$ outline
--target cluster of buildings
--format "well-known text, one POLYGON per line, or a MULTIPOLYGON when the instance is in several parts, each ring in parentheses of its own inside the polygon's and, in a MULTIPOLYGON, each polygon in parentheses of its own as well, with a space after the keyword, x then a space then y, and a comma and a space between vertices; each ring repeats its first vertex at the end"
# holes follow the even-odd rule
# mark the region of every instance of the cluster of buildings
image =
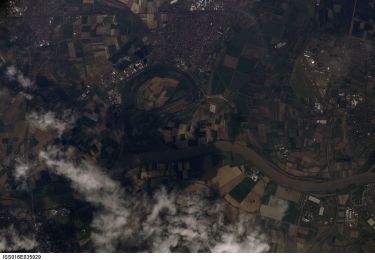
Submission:
POLYGON ((291 244, 297 245, 296 251, 305 251, 308 249, 313 250, 314 246, 319 245, 318 241, 328 237, 345 237, 345 239, 333 239, 327 242, 324 247, 328 250, 332 246, 338 247, 343 245, 353 239, 358 239, 361 229, 374 229, 375 222, 373 217, 366 217, 362 214, 358 207, 352 204, 350 194, 342 194, 335 196, 318 196, 310 194, 299 194, 299 200, 291 201, 278 191, 271 198, 267 205, 262 207, 260 213, 265 219, 265 223, 270 226, 274 251, 283 250, 291 244), (283 211, 278 215, 277 213, 283 205, 283 199, 289 201, 289 206, 287 211, 283 211), (278 228, 280 221, 283 223, 284 228, 278 228), (333 231, 328 229, 333 226, 337 227, 333 231), (295 215, 295 218, 290 218, 291 213, 295 215))
MULTIPOLYGON (((308 195, 305 199, 304 203, 303 212, 301 219, 302 223, 315 223, 319 221, 319 218, 322 218, 325 214, 325 208, 321 200, 318 198, 312 195, 308 195)), ((330 220, 329 221, 328 219, 324 221, 324 224, 328 224, 330 220)))
MULTIPOLYGON (((363 162, 363 158, 359 156, 351 156, 349 145, 349 125, 352 121, 346 119, 345 112, 341 112, 333 120, 326 111, 332 108, 337 109, 339 101, 349 109, 355 109, 365 101, 363 94, 346 89, 345 96, 339 96, 333 100, 326 101, 331 94, 330 83, 335 75, 342 75, 346 68, 345 58, 347 54, 341 49, 336 47, 333 54, 324 49, 332 50, 331 45, 336 43, 325 39, 313 44, 311 50, 305 51, 302 58, 304 65, 297 66, 303 68, 295 72, 297 87, 293 88, 293 79, 281 80, 283 76, 276 76, 282 69, 280 64, 285 67, 286 60, 281 62, 277 54, 288 56, 291 61, 296 59, 292 56, 297 54, 300 40, 290 36, 285 32, 284 24, 289 17, 283 17, 281 10, 285 10, 288 5, 282 1, 267 1, 267 3, 258 3, 261 7, 270 11, 270 16, 258 18, 261 29, 254 29, 254 33, 249 34, 249 29, 244 29, 233 36, 233 41, 228 44, 222 63, 216 69, 211 90, 215 94, 223 94, 228 99, 235 103, 242 120, 243 135, 248 139, 253 146, 270 151, 274 162, 281 168, 294 175, 328 178, 343 177, 353 175, 363 162), (272 52, 268 50, 269 46, 257 39, 256 30, 261 30, 263 34, 259 38, 266 38, 275 43, 287 43, 274 48, 272 52), (307 109, 299 109, 305 101, 307 109), (295 92, 298 96, 307 97, 299 100, 295 97, 295 92), (285 85, 292 85, 293 89, 288 89, 285 85), (304 73, 309 75, 302 79, 304 73)), ((316 4, 321 8, 334 10, 339 13, 344 9, 338 1, 333 1, 333 5, 328 7, 325 3, 316 4)), ((338 95, 345 90, 340 89, 338 95)), ((300 30, 299 25, 294 30, 300 30)))
POLYGON ((223 11, 224 9, 224 1, 222 0, 193 0, 190 7, 190 11, 223 11))
POLYGON ((211 185, 217 188, 221 196, 234 207, 238 208, 261 217, 263 223, 270 232, 272 252, 281 252, 291 248, 297 252, 304 252, 311 246, 311 242, 317 234, 318 230, 314 224, 317 223, 314 218, 314 223, 308 223, 304 222, 304 216, 312 214, 317 217, 327 219, 331 215, 329 206, 326 206, 326 202, 319 198, 309 194, 303 194, 276 184, 266 176, 252 167, 247 165, 239 164, 241 165, 225 165, 218 169, 217 175, 211 181, 211 185), (256 178, 251 178, 256 172, 256 178))
POLYGON ((366 186, 366 187, 363 194, 363 202, 364 204, 367 208, 368 215, 366 221, 370 228, 375 231, 375 186, 374 184, 370 184, 366 186))
MULTIPOLYGON (((360 188, 356 194, 351 193, 325 196, 301 193, 281 186, 274 183, 265 176, 258 172, 256 181, 249 178, 249 167, 241 165, 225 165, 218 169, 217 175, 211 181, 211 185, 217 188, 221 196, 229 203, 235 207, 260 216, 264 225, 270 230, 272 252, 283 251, 290 247, 297 252, 311 250, 327 237, 345 237, 345 239, 332 239, 324 246, 328 249, 333 246, 341 246, 352 239, 358 239, 362 229, 375 230, 375 215, 368 215, 361 209, 363 202, 357 202, 356 196, 361 201, 362 193, 360 188), (333 225, 336 229, 330 229, 333 225)), ((366 212, 370 210, 366 208, 366 212)))
MULTIPOLYGON (((253 146, 264 147, 271 152, 273 160, 280 168, 297 176, 312 176, 327 178, 341 178, 352 175, 365 163, 368 154, 364 151, 373 138, 374 128, 372 122, 375 115, 366 95, 371 87, 364 88, 356 87, 367 83, 359 83, 350 75, 342 74, 348 67, 343 50, 339 47, 330 54, 328 50, 316 51, 328 43, 313 42, 312 51, 305 51, 303 57, 305 65, 301 65, 297 59, 296 67, 308 67, 304 73, 295 68, 290 82, 300 102, 289 94, 287 89, 276 94, 250 83, 248 90, 253 92, 247 98, 247 117, 248 137, 253 146), (327 83, 341 79, 347 80, 343 83, 333 86, 327 83), (299 78, 303 74, 308 74, 304 81, 299 78), (303 103, 305 109, 295 109, 303 103), (293 74, 298 74, 295 84, 293 78, 293 74), (340 63, 333 69, 331 63, 340 63), (311 84, 304 85, 303 82, 311 82, 311 84), (329 113, 335 113, 334 118, 329 113)), ((230 59, 226 57, 223 62, 226 67, 238 63, 238 59, 230 59)))

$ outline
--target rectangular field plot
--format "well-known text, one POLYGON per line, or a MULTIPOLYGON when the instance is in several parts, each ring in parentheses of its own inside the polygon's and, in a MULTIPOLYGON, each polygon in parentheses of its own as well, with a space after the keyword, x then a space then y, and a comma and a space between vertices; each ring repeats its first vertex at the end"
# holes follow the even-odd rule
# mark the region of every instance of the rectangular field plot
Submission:
POLYGON ((239 184, 229 193, 237 202, 241 203, 244 198, 245 198, 255 185, 256 183, 249 178, 247 177, 239 184))

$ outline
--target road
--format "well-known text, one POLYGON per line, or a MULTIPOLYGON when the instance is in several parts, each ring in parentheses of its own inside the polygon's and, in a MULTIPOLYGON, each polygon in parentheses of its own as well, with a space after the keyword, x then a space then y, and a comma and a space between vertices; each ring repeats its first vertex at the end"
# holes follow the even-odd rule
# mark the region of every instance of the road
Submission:
POLYGON ((189 158, 201 156, 209 153, 221 151, 222 152, 229 152, 240 155, 246 160, 250 162, 260 170, 273 181, 287 188, 302 192, 311 193, 332 193, 347 188, 351 185, 362 185, 370 183, 375 183, 375 173, 367 172, 362 174, 350 176, 342 179, 332 180, 309 180, 293 176, 290 175, 270 162, 254 150, 246 146, 240 144, 236 144, 226 141, 218 141, 212 145, 193 147, 185 149, 162 152, 154 152, 138 155, 136 160, 138 163, 143 162, 161 162, 187 159, 189 158))

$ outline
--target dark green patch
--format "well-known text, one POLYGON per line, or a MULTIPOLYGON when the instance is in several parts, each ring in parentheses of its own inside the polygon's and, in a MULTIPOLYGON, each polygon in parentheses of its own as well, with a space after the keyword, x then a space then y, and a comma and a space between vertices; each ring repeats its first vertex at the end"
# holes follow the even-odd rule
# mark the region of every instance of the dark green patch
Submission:
POLYGON ((38 143, 37 139, 33 136, 33 138, 32 136, 29 140, 29 145, 31 148, 37 145, 38 143))
POLYGON ((8 144, 7 142, 6 151, 6 156, 8 156, 12 153, 13 149, 12 141, 11 140, 8 144))
POLYGON ((296 204, 294 203, 289 202, 289 205, 287 210, 285 214, 284 213, 283 221, 294 224, 295 223, 296 223, 299 217, 300 213, 300 212, 296 204))
POLYGON ((249 75, 236 71, 235 71, 232 78, 231 83, 231 90, 239 90, 240 94, 244 94, 242 93, 248 94, 248 88, 247 84, 250 80, 250 79, 249 75))
POLYGON ((3 133, 5 130, 5 126, 4 122, 0 119, 0 133, 3 133))
POLYGON ((82 26, 82 30, 81 28, 82 32, 90 32, 91 30, 91 26, 89 25, 86 25, 82 26))
POLYGON ((237 70, 240 72, 247 74, 251 74, 254 69, 254 68, 256 64, 256 60, 254 59, 240 58, 237 66, 237 70))
POLYGON ((80 78, 80 73, 76 66, 72 65, 68 66, 66 66, 66 71, 70 78, 71 79, 75 80, 79 80, 80 78))
POLYGON ((226 54, 227 54, 234 57, 238 57, 240 56, 242 51, 242 47, 234 45, 235 44, 230 44, 227 48, 226 54))
POLYGON ((81 56, 82 58, 84 54, 83 51, 83 45, 81 41, 76 41, 75 44, 76 56, 81 58, 81 56))
POLYGON ((231 40, 230 45, 231 47, 235 47, 237 50, 241 50, 240 51, 239 55, 241 52, 243 47, 244 47, 248 40, 249 35, 246 30, 238 27, 239 28, 235 28, 235 32, 232 39, 231 40))
POLYGON ((242 201, 249 193, 255 185, 256 183, 249 178, 247 177, 239 184, 229 193, 237 202, 241 203, 242 201))
POLYGON ((235 101, 237 110, 240 116, 242 117, 246 117, 248 116, 250 111, 248 103, 248 99, 247 96, 241 94, 237 96, 235 101))
POLYGON ((261 35, 257 29, 253 28, 251 29, 249 29, 247 33, 248 35, 248 40, 247 44, 250 44, 259 47, 264 47, 264 41, 261 35))
POLYGON ((277 187, 277 184, 271 181, 266 185, 265 192, 270 194, 272 195, 275 195, 277 187))
POLYGON ((113 19, 113 17, 112 16, 108 16, 103 19, 104 23, 108 23, 106 24, 111 23, 112 23, 113 19))
POLYGON ((343 136, 342 129, 342 121, 339 117, 335 122, 333 129, 333 133, 332 133, 334 138, 340 138, 340 140, 343 136))
POLYGON ((68 55, 68 51, 69 51, 67 42, 62 42, 60 45, 60 53, 64 55, 68 55))
POLYGON ((81 23, 83 24, 87 24, 88 22, 88 17, 89 16, 85 15, 81 17, 81 23))
POLYGON ((318 94, 311 81, 306 77, 304 68, 305 64, 304 65, 303 57, 299 57, 296 61, 294 65, 293 71, 290 78, 290 84, 297 96, 301 99, 306 99, 313 98, 318 96, 318 94))
POLYGON ((0 19, 5 18, 9 13, 9 0, 1 0, 0 3, 0 19))
POLYGON ((220 66, 220 67, 217 72, 217 73, 220 78, 225 84, 227 86, 229 86, 231 82, 233 74, 233 69, 223 66, 220 66))
POLYGON ((273 121, 269 124, 271 125, 271 129, 276 130, 280 130, 284 129, 284 122, 282 121, 273 121))
POLYGON ((250 79, 249 75, 242 73, 236 71, 234 74, 231 86, 231 90, 235 93, 236 93, 235 100, 235 104, 240 116, 244 117, 248 116, 250 111, 249 108, 249 97, 251 94, 249 85, 246 83, 248 83, 250 79))
POLYGON ((365 164, 361 167, 360 172, 363 173, 369 171, 371 167, 375 164, 375 151, 371 153, 369 157, 365 164))
POLYGON ((114 53, 115 55, 115 53, 117 50, 115 45, 110 45, 108 48, 110 55, 111 57, 114 53))
POLYGON ((284 28, 283 21, 279 19, 275 19, 270 22, 262 25, 262 30, 267 41, 273 44, 274 44, 281 40, 282 35, 284 31, 284 28))
POLYGON ((225 86, 222 82, 217 74, 218 73, 215 73, 213 78, 212 85, 211 94, 215 95, 222 94, 223 94, 225 90, 225 86))
POLYGON ((65 25, 64 24, 63 33, 63 39, 69 39, 73 37, 73 25, 69 24, 65 25))

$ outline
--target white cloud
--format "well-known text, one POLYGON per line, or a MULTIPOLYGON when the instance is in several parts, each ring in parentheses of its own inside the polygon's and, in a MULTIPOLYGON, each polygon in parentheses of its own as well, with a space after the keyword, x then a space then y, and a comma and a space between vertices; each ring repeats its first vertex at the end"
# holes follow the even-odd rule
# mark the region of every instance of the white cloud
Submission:
POLYGON ((22 87, 26 88, 31 86, 32 84, 31 80, 23 75, 24 74, 19 73, 17 76, 17 80, 20 84, 22 87))
POLYGON ((20 235, 13 226, 11 226, 6 229, 0 229, 0 252, 10 252, 23 250, 27 250, 27 251, 35 249, 38 245, 37 241, 36 240, 33 236, 25 235, 20 235))
POLYGON ((14 174, 13 174, 15 178, 19 180, 19 179, 23 179, 27 177, 27 172, 29 171, 30 167, 28 164, 21 160, 17 160, 15 169, 14 174))
POLYGON ((27 189, 27 182, 28 174, 30 170, 31 166, 23 160, 19 159, 17 159, 15 164, 15 168, 13 172, 13 175, 15 179, 19 189, 27 189))
POLYGON ((43 113, 31 112, 32 113, 26 115, 26 120, 34 127, 43 131, 50 130, 56 130, 60 136, 67 130, 71 129, 73 127, 76 120, 74 116, 69 113, 69 111, 65 111, 61 116, 57 116, 54 112, 47 112, 43 113))
POLYGON ((6 68, 6 75, 8 78, 8 79, 16 81, 24 88, 28 88, 32 86, 33 84, 33 83, 30 78, 26 77, 23 73, 14 66, 13 65, 6 68))
POLYGON ((12 66, 9 66, 6 71, 6 76, 7 74, 8 78, 14 78, 16 76, 18 69, 17 71, 16 67, 12 66))
POLYGON ((73 163, 74 151, 63 152, 55 147, 40 153, 40 158, 45 162, 47 166, 58 174, 71 180, 73 187, 83 199, 95 206, 97 211, 91 224, 92 228, 91 238, 98 252, 110 252, 121 251, 121 245, 131 245, 137 248, 137 251, 152 252, 169 252, 178 247, 184 251, 195 252, 201 251, 222 252, 263 252, 269 250, 266 237, 255 223, 254 219, 249 214, 240 214, 239 221, 232 223, 227 222, 224 214, 225 208, 224 202, 211 198, 209 192, 191 192, 176 190, 168 193, 164 188, 157 192, 151 198, 143 194, 129 194, 122 189, 119 183, 114 181, 102 170, 84 161, 73 163))

